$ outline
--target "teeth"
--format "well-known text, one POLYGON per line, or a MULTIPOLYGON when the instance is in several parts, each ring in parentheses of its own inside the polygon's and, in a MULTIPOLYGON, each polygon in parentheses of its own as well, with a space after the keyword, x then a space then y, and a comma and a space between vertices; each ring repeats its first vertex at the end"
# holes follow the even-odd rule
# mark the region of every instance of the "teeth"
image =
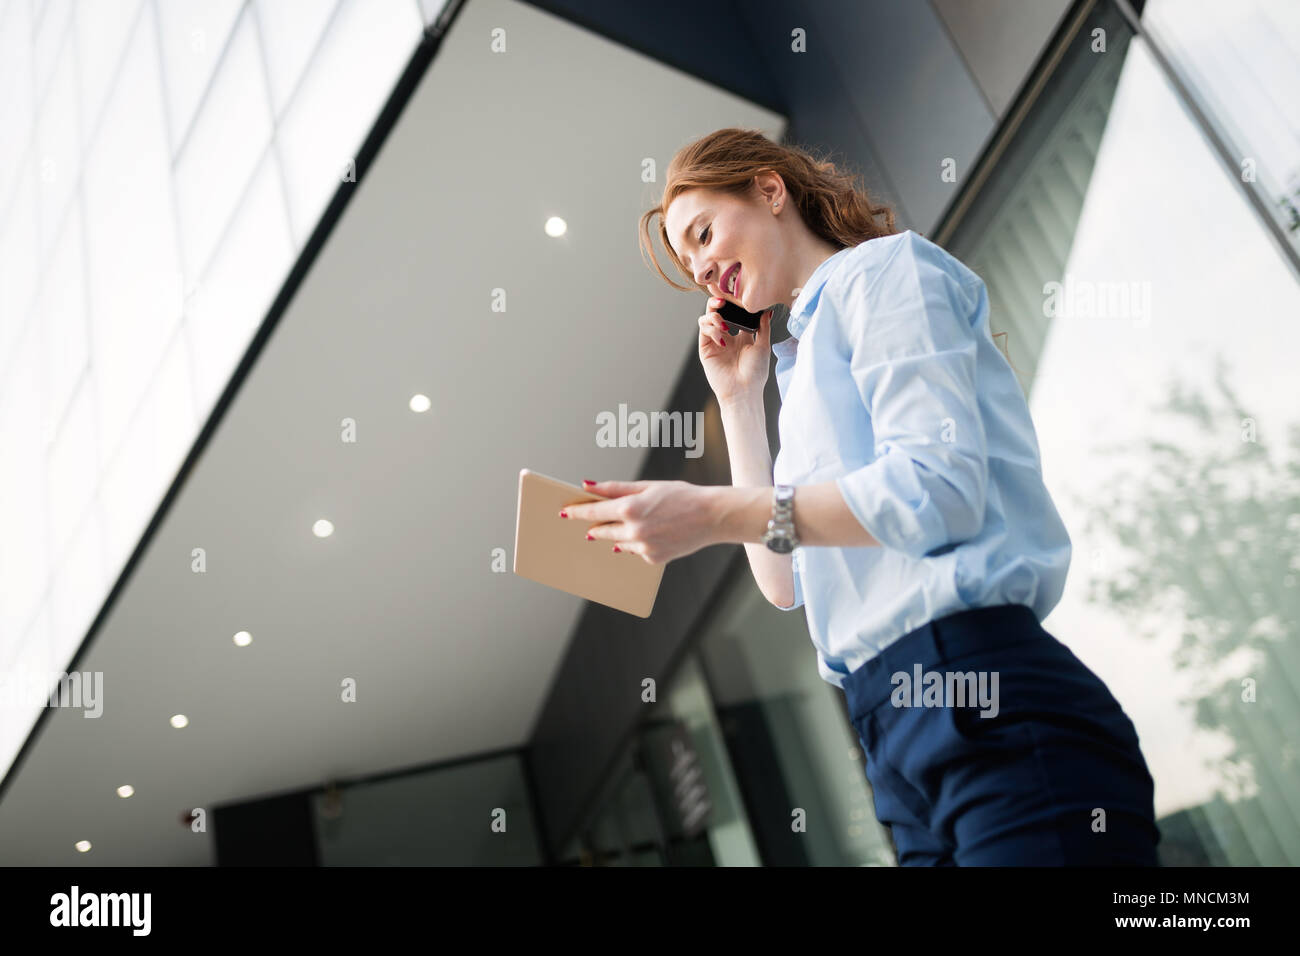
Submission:
POLYGON ((738 267, 732 274, 730 278, 728 291, 733 294, 734 294, 738 277, 738 267))

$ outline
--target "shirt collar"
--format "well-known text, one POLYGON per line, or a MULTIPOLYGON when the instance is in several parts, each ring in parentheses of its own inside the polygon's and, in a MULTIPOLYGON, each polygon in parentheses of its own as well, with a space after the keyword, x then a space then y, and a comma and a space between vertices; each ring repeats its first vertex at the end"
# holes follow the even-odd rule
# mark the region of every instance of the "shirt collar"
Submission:
POLYGON ((793 305, 787 323, 787 329, 791 337, 801 336, 817 303, 822 289, 835 267, 848 252, 852 251, 852 247, 846 247, 831 255, 818 266, 802 288, 793 305))

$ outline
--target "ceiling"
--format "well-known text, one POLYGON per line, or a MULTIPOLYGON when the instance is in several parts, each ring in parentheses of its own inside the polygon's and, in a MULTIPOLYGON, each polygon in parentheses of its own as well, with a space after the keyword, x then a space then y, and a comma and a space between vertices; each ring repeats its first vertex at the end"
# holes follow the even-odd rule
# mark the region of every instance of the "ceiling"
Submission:
POLYGON ((180 825, 182 813, 203 807, 525 744, 584 602, 510 573, 518 474, 524 466, 563 479, 637 477, 646 449, 597 446, 597 413, 661 409, 685 361, 694 361, 700 301, 669 288, 642 264, 636 220, 658 197, 663 184, 642 182, 643 158, 654 157, 661 174, 677 147, 717 127, 737 125, 782 135, 783 118, 526 4, 503 0, 469 0, 255 363, 76 669, 104 672, 104 715, 90 721, 73 709, 50 709, 0 803, 0 860, 11 865, 200 865, 212 862, 211 839, 180 825), (553 214, 568 221, 567 234, 550 239, 541 226, 553 214), (507 53, 492 53, 487 40, 496 26, 507 29, 507 53), (416 392, 432 398, 431 411, 415 414, 407 403, 416 392), (332 537, 316 538, 311 525, 321 517, 334 523, 332 537), (356 702, 340 701, 344 679, 356 680, 356 702), (195 547, 206 552, 206 572, 190 570, 195 547), (491 310, 496 289, 506 290, 506 312, 491 310), (230 640, 241 629, 254 637, 243 649, 230 640), (189 715, 184 730, 168 725, 175 712, 189 715), (114 794, 122 783, 136 788, 130 800, 114 794), (342 440, 348 419, 355 421, 355 441, 342 440), (72 848, 82 838, 94 843, 90 854, 72 848))

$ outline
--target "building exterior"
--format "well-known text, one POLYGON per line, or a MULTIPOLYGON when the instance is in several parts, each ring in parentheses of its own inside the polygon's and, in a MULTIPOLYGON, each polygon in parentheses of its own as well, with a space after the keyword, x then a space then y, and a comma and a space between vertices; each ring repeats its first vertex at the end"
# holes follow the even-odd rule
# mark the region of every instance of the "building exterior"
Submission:
MULTIPOLYGON (((0 0, 0 130, 0 521, 0 661, 2 669, 0 860, 17 864, 894 865, 840 693, 819 678, 802 614, 781 614, 757 592, 742 547, 710 548, 670 564, 649 620, 543 589, 507 573, 517 471, 730 483, 721 420, 688 336, 673 340, 666 317, 694 317, 634 256, 634 216, 659 197, 662 170, 679 144, 733 124, 834 151, 910 227, 949 249, 987 281, 992 319, 1031 402, 1047 482, 1075 545, 1065 597, 1043 624, 1107 682, 1134 721, 1155 779, 1162 861, 1169 865, 1287 865, 1300 861, 1300 651, 1300 433, 1291 368, 1300 345, 1300 112, 1300 19, 1293 4, 1035 0, 602 4, 580 0, 232 0, 185 7, 156 0, 0 0), (704 450, 599 446, 590 416, 620 404, 702 415, 704 450), (66 673, 58 705, 18 690, 66 673), (541 234, 549 215, 570 221, 565 237, 541 234)), ((773 380, 765 397, 773 452, 779 399, 773 380)))

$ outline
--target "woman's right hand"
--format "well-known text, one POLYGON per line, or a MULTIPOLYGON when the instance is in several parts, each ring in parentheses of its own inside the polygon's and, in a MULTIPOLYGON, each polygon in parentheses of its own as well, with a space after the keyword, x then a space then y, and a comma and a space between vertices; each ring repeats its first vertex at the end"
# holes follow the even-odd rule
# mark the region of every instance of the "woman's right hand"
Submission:
POLYGON ((757 333, 751 333, 742 328, 734 338, 725 331, 726 323, 718 312, 724 301, 712 296, 708 301, 707 310, 698 320, 700 329, 699 352, 708 383, 721 403, 752 400, 755 395, 761 396, 769 375, 771 356, 769 345, 771 309, 766 310, 762 315, 757 333))

